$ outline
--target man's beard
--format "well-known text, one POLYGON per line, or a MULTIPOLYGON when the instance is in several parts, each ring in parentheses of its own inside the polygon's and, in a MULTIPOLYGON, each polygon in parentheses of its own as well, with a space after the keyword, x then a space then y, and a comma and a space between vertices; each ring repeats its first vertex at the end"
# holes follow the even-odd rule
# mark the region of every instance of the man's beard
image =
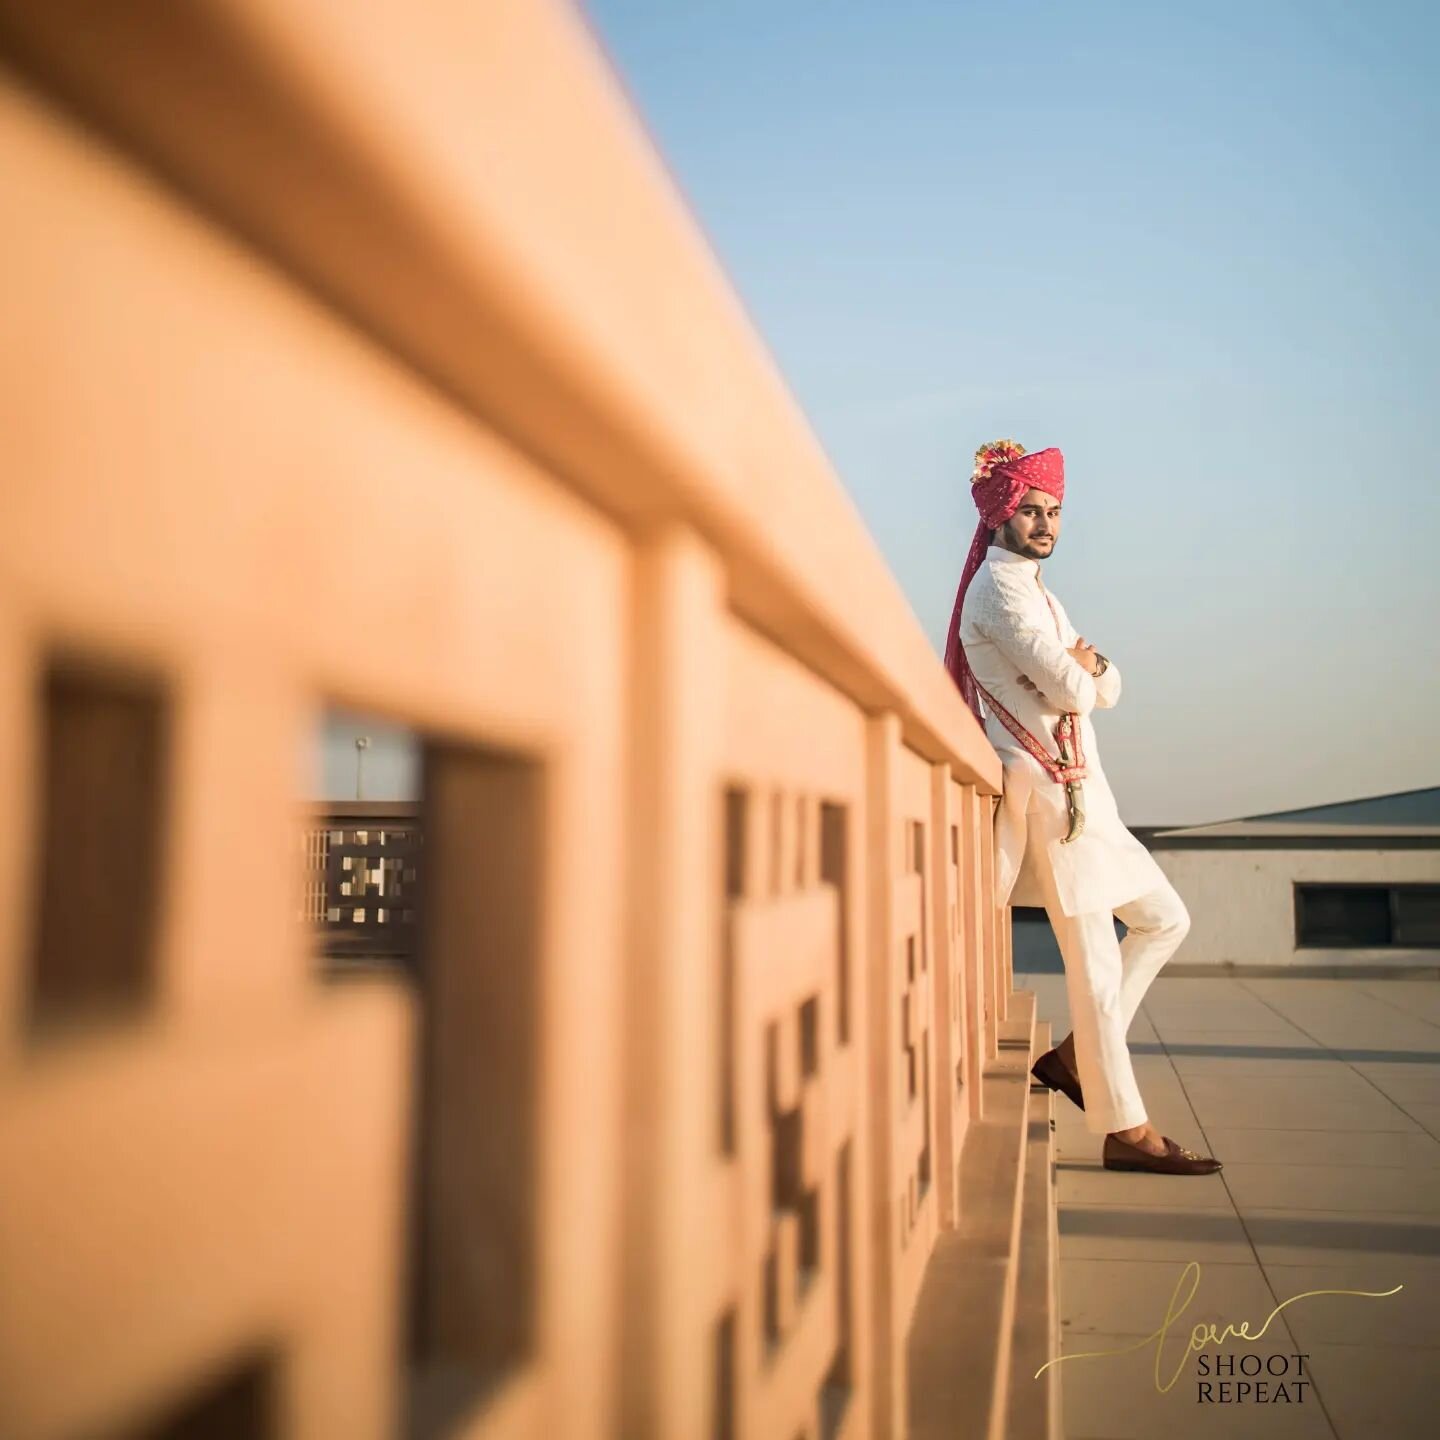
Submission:
POLYGON ((1028 540, 1021 542, 1007 523, 1003 531, 1009 543, 1007 548, 1028 558, 1040 559, 1047 558, 1053 551, 1057 542, 1053 537, 1047 537, 1044 543, 1028 540))

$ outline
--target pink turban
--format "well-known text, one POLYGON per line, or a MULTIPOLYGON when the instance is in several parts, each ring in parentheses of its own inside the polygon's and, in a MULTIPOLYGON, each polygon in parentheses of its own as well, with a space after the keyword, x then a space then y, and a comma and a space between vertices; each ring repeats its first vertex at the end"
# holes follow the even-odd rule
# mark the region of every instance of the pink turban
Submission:
POLYGON ((1064 485, 1063 454, 1055 447, 1028 454, 1012 439, 983 444, 976 453, 971 492, 981 516, 963 569, 948 632, 944 664, 979 722, 981 718, 978 692, 959 637, 961 614, 966 592, 988 549, 990 532, 1012 517, 1028 489, 1037 488, 1063 501, 1064 485))

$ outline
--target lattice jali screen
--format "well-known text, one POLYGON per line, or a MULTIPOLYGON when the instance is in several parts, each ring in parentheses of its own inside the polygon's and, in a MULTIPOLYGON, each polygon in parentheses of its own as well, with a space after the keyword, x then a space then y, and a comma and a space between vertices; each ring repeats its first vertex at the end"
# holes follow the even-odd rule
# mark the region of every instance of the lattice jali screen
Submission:
POLYGON ((891 820, 901 839, 899 872, 892 881, 891 973, 898 1019, 898 1083, 898 1123, 894 1151, 900 1182, 899 1238, 903 1249, 911 1243, 934 1178, 933 1032, 934 979, 930 959, 930 925, 927 911, 929 791, 929 766, 903 748, 897 758, 896 776, 899 813, 891 820))
POLYGON ((933 939, 931 1029, 934 1059, 933 1169, 937 1179, 938 1220, 947 1229, 957 1223, 957 1164, 970 1116, 970 1106, 976 1089, 968 1072, 973 1047, 970 1025, 971 1008, 966 992, 966 946, 961 919, 975 909, 965 893, 959 795, 948 766, 929 766, 931 833, 929 857, 932 873, 928 909, 933 939))
MULTIPOLYGON (((427 1371, 465 1398, 468 1436, 606 1435, 613 1378, 591 1357, 616 1324, 615 1177, 620 1173, 623 772, 630 546, 614 526, 247 248, 11 77, 0 80, 0 168, 27 199, 0 232, 0 303, 16 353, 49 358, 1 390, 15 498, 0 529, 0 766, 24 810, 0 856, 0 914, 24 914, 33 897, 24 858, 45 848, 27 774, 49 745, 44 676, 57 637, 89 664, 158 677, 160 758, 163 849, 137 974, 137 1000, 42 1055, 18 1002, 45 957, 17 928, 0 943, 0 1435, 22 1437, 156 1433, 155 1415, 207 1413, 214 1385, 271 1365, 282 1380, 285 1440, 382 1440, 427 1371), (444 741, 443 829, 427 816, 425 863, 457 877, 427 941, 426 989, 376 969, 332 985, 319 979, 297 913, 383 934, 406 926, 417 861, 398 816, 330 823, 328 838, 304 838, 315 719, 338 699, 444 741), (427 1256, 484 1312, 468 1351, 406 1341, 427 1256), (503 897, 466 877, 496 873, 498 852, 534 883, 503 897), (514 785, 486 779, 495 754, 514 758, 514 785), (527 1247, 498 1267, 487 1260, 517 1231, 527 1247), (400 603, 375 605, 377 582, 400 603)), ((61 692, 59 754, 94 757, 86 716, 131 711, 61 692)), ((145 754, 144 714, 119 733, 145 754)), ((85 951, 106 952, 105 915, 85 951)))
POLYGON ((727 901, 724 920, 721 1150, 728 1158, 737 1245, 729 1303, 718 1318, 717 1436, 832 1436, 851 1432, 863 1412, 862 1326, 867 1323, 863 1194, 865 1073, 856 949, 860 907, 857 843, 864 780, 863 718, 798 666, 738 626, 733 625, 726 758, 732 776, 724 809, 727 901))
POLYGON ((993 1058, 998 1050, 998 1024, 1004 1017, 1000 987, 999 935, 1001 912, 993 903, 996 870, 994 836, 995 803, 992 797, 977 796, 978 830, 978 850, 981 901, 978 970, 982 992, 982 1014, 981 1018, 985 1058, 993 1058))
POLYGON ((870 1068, 877 1149, 870 1187, 883 1246, 876 1258, 877 1302, 888 1329, 879 1350, 877 1383, 889 1398, 893 1425, 901 1426, 906 1364, 905 1341, 940 1218, 937 1151, 934 898, 940 874, 933 842, 935 768, 904 743, 898 717, 883 713, 867 723, 868 878, 870 957, 868 965, 870 1068))
POLYGON ((980 1080, 987 1049, 986 1011, 990 1003, 982 964, 984 923, 989 912, 983 898, 980 857, 983 804, 973 785, 947 781, 950 832, 947 838, 946 864, 951 880, 950 923, 954 984, 961 1014, 957 1022, 961 1030, 958 1083, 970 1086, 965 1106, 968 1115, 978 1115, 980 1080))
POLYGON ((944 911, 947 937, 946 958, 949 968, 947 1024, 951 1034, 950 1069, 946 1081, 957 1091, 965 1085, 965 1032, 966 1008, 964 1001, 963 970, 962 960, 964 949, 961 921, 964 888, 961 867, 960 822, 952 807, 946 815, 941 839, 944 880, 944 911))
POLYGON ((756 1162, 742 1169, 743 1251, 755 1304, 749 1325, 755 1413, 773 1418, 784 1408, 801 1430, 811 1421, 840 1363, 840 1286, 854 1232, 843 1172, 855 1133, 855 1048, 837 1044, 835 1025, 839 895, 829 886, 787 896, 735 904, 730 919, 735 998, 735 1081, 738 1149, 756 1162))

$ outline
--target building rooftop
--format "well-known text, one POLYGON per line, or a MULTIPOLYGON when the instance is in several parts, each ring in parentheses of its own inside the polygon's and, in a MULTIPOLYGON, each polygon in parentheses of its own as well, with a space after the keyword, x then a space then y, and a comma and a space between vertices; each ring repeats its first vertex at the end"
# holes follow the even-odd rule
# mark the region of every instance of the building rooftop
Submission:
POLYGON ((1363 797, 1288 810, 1237 817, 1248 822, 1282 822, 1440 826, 1440 785, 1381 795, 1363 797))
POLYGON ((1440 848, 1440 824, 1394 824, 1267 819, 1237 820, 1177 829, 1149 829, 1141 836, 1153 849, 1206 848, 1424 848, 1440 848))
MULTIPOLYGON (((1220 1358, 1256 1353, 1270 1366, 1270 1401, 1278 1378, 1292 1384, 1287 1403, 1228 1405, 1223 1414, 1239 1431, 1347 1440, 1431 1433, 1440 1357, 1440 1314, 1433 1303, 1440 1256, 1440 990, 1434 980, 1175 979, 1160 975, 1149 989, 1127 1037, 1150 1118, 1162 1133, 1225 1162, 1222 1172, 1206 1177, 1139 1176, 1102 1170, 1099 1138, 1086 1132, 1082 1111, 1056 1096, 1062 1346, 1062 1387, 1066 1435, 1212 1437, 1227 1426, 1197 1392, 1201 1356, 1184 1354, 1195 1325, 1248 1325, 1260 1341, 1205 1346, 1211 1374, 1220 1358), (1178 1287, 1178 1313, 1157 1363, 1154 1335, 1178 1287), (1294 1390, 1299 1355, 1304 1355, 1304 1396, 1294 1390)), ((1065 980, 1061 975, 1018 974, 1059 1037, 1070 1028, 1065 980)))

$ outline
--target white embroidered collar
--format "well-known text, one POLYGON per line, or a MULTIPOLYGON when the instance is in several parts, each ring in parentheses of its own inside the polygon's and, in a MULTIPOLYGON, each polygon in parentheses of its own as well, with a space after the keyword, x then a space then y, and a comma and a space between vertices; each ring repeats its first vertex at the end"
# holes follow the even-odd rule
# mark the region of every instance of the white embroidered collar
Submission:
POLYGON ((1000 561, 1006 563, 1019 563, 1033 566, 1038 576, 1040 568, 1039 562, 1031 558, 1017 553, 992 543, 988 547, 986 554, 987 560, 1000 561))

